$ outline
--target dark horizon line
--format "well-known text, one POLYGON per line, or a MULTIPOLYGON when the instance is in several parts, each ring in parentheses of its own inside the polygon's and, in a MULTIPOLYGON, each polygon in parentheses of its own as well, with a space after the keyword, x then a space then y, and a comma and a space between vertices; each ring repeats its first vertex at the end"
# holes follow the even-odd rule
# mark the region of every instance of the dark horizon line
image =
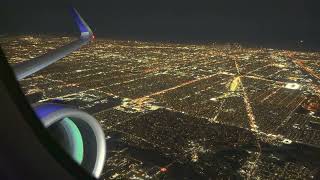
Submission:
MULTIPOLYGON (((202 39, 204 38, 184 38, 186 39, 178 38, 158 37, 146 36, 142 37, 142 36, 129 35, 123 36, 125 35, 109 35, 95 34, 96 39, 101 39, 101 38, 109 40, 130 41, 153 42, 165 43, 186 44, 211 44, 215 43, 228 44, 238 44, 244 47, 249 48, 261 48, 281 50, 288 50, 306 52, 311 52, 320 51, 320 42, 314 41, 305 41, 301 43, 299 40, 288 40, 284 39, 270 40, 265 40, 261 39, 257 40, 251 40, 238 38, 238 39, 219 38, 213 39, 215 38, 202 39)), ((0 34, 0 38, 11 36, 23 36, 32 35, 39 36, 43 35, 56 36, 65 36, 76 37, 80 34, 76 33, 71 33, 67 32, 63 33, 40 33, 36 32, 28 33, 24 33, 18 32, 20 33, 6 33, 0 34)))

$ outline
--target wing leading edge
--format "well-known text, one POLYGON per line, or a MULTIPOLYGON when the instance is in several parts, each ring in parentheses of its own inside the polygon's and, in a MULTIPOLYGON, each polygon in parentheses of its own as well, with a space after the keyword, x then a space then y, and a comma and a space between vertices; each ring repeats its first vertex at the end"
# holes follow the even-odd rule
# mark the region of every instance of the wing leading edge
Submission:
POLYGON ((20 80, 48 66, 78 49, 82 46, 86 44, 92 39, 94 38, 93 34, 90 28, 77 11, 76 9, 72 8, 71 10, 71 14, 79 29, 81 33, 80 37, 76 40, 68 44, 56 49, 55 50, 48 53, 32 59, 30 60, 25 61, 21 63, 13 65, 13 69, 15 73, 17 79, 20 80))

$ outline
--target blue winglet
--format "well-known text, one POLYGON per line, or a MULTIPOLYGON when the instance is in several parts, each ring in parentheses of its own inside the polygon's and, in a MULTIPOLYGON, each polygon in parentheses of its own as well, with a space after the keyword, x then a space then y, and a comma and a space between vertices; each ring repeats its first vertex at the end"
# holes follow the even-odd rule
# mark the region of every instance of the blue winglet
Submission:
POLYGON ((92 32, 90 28, 87 24, 82 18, 75 8, 71 8, 71 14, 79 29, 82 35, 83 34, 88 34, 88 32, 91 36, 92 34, 92 32))

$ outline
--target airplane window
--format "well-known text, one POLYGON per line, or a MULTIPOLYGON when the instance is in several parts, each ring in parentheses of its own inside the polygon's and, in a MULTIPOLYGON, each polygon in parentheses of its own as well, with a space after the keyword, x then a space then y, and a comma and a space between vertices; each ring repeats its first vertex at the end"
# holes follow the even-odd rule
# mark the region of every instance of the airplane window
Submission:
POLYGON ((318 22, 320 15, 313 3, 286 0, 259 2, 214 2, 202 4, 198 2, 158 2, 154 4, 149 2, 107 3, 99 2, 91 8, 81 1, 76 3, 77 10, 72 8, 69 20, 66 8, 50 8, 48 17, 37 17, 37 27, 23 28, 16 33, 1 33, 0 42, 27 98, 36 113, 48 131, 75 161, 96 177, 103 179, 316 179, 320 177, 320 65, 319 38, 320 26, 318 22), (45 21, 49 17, 62 24, 59 28, 45 21), (72 19, 76 27, 72 30, 72 19), (38 29, 42 33, 31 33, 38 29))

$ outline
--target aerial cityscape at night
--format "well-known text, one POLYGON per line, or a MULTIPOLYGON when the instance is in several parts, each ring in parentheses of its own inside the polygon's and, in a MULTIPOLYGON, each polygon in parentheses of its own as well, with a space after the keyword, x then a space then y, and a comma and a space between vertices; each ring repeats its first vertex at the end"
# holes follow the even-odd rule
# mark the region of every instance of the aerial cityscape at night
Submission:
MULTIPOLYGON (((107 159, 101 179, 312 179, 320 176, 320 52, 308 52, 257 47, 250 47, 234 43, 183 43, 128 41, 97 38, 93 42, 45 69, 21 81, 21 87, 30 103, 58 101, 79 107, 97 118, 105 131, 107 148, 107 159)), ((10 63, 15 64, 38 56, 72 41, 75 38, 48 35, 18 36, 4 36, 0 38, 0 43, 10 63)))

